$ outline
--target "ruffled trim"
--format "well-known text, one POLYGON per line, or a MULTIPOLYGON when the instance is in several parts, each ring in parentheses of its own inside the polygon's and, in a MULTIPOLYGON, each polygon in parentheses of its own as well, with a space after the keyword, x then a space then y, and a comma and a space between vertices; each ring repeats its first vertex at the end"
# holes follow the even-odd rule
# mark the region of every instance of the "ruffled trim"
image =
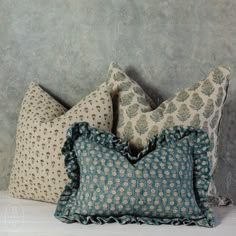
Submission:
POLYGON ((109 132, 105 131, 92 127, 86 122, 79 122, 72 125, 67 131, 67 138, 65 143, 62 149, 62 153, 65 157, 65 165, 69 164, 74 158, 74 152, 73 148, 74 142, 78 137, 82 136, 87 138, 93 141, 110 149, 115 150, 120 153, 128 159, 133 164, 137 163, 140 159, 160 146, 164 146, 177 141, 191 134, 192 145, 194 151, 206 153, 209 149, 209 142, 208 135, 202 130, 191 127, 185 128, 181 126, 176 126, 163 130, 161 134, 154 136, 148 140, 147 139, 147 144, 142 151, 135 156, 131 155, 130 148, 128 142, 122 142, 118 137, 113 134, 109 132))
POLYGON ((181 225, 179 224, 190 225, 196 225, 208 227, 213 227, 215 222, 213 213, 207 202, 207 192, 210 181, 209 166, 209 160, 207 156, 207 152, 209 149, 210 142, 208 136, 204 131, 190 127, 185 128, 181 126, 177 126, 162 131, 162 133, 148 140, 147 146, 136 156, 132 156, 130 153, 128 142, 123 142, 113 134, 96 128, 90 127, 87 122, 79 122, 70 127, 67 132, 67 139, 62 149, 62 152, 65 157, 65 164, 68 176, 72 180, 66 186, 60 197, 55 214, 55 217, 64 222, 69 223, 78 222, 82 224, 89 224, 93 223, 100 224, 116 222, 122 224, 132 223, 143 224, 156 224, 154 225, 164 224, 181 225), (193 185, 196 201, 202 213, 200 216, 189 219, 174 218, 168 219, 131 216, 131 215, 103 217, 101 216, 86 216, 74 213, 71 215, 70 210, 73 205, 72 200, 78 192, 80 175, 76 155, 74 151, 74 143, 77 138, 82 136, 97 143, 111 149, 115 150, 125 156, 129 161, 135 165, 140 159, 160 146, 164 146, 182 139, 188 135, 188 140, 193 152, 193 185), (205 162, 205 168, 208 168, 208 171, 199 170, 198 164, 201 163, 205 162))
POLYGON ((65 217, 60 218, 56 215, 57 218, 63 222, 68 223, 72 223, 76 222, 80 223, 84 225, 93 224, 99 224, 101 225, 107 223, 118 223, 123 225, 128 224, 137 224, 142 225, 140 224, 157 225, 165 224, 176 225, 185 225, 189 226, 192 225, 196 225, 208 227, 212 227, 212 225, 210 226, 205 218, 206 217, 201 217, 194 219, 189 219, 185 218, 183 219, 179 218, 163 219, 159 218, 141 217, 134 216, 130 215, 118 216, 117 217, 111 216, 107 217, 97 216, 87 216, 75 214, 75 216, 69 218, 65 218, 65 217))

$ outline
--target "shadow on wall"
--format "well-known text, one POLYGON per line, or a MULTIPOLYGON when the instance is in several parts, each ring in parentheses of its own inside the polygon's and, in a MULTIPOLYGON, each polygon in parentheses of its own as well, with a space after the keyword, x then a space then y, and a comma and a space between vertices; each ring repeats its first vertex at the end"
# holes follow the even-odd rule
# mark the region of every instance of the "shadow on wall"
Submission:
POLYGON ((235 185, 236 187, 236 94, 230 93, 224 108, 224 113, 222 121, 220 130, 219 153, 219 160, 217 169, 215 173, 216 181, 216 185, 220 192, 220 194, 231 197, 235 205, 236 202, 236 190, 235 185))

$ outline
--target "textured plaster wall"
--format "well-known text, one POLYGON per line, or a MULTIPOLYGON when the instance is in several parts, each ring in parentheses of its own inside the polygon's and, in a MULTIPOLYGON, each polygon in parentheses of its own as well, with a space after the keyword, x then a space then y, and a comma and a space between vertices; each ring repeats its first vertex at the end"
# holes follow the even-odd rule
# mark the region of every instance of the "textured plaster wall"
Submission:
POLYGON ((179 90, 206 76, 211 69, 220 64, 228 64, 232 69, 232 78, 230 90, 226 105, 224 118, 222 122, 220 141, 220 168, 217 172, 218 180, 217 185, 221 187, 222 194, 229 194, 236 202, 236 81, 235 77, 236 65, 236 0, 96 0, 0 0, 0 189, 7 189, 9 174, 14 154, 16 122, 22 98, 30 81, 36 81, 68 106, 72 106, 88 93, 105 80, 109 63, 113 60, 120 62, 134 79, 143 85, 145 89, 154 99, 158 103, 172 95, 179 90))

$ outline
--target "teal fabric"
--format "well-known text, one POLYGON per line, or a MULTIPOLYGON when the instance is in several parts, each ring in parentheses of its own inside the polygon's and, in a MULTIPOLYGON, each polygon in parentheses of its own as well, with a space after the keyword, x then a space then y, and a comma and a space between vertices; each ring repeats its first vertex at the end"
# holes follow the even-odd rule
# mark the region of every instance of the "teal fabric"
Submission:
POLYGON ((207 134, 203 131, 189 127, 185 128, 178 126, 164 130, 161 134, 150 139, 145 149, 136 156, 132 156, 127 143, 122 143, 116 136, 111 133, 90 127, 88 123, 82 122, 73 125, 67 132, 67 138, 62 151, 65 156, 65 163, 70 181, 66 186, 59 199, 55 215, 60 220, 67 223, 78 222, 84 224, 95 223, 99 224, 115 222, 122 224, 130 223, 163 224, 170 224, 177 225, 182 224, 214 227, 214 216, 207 202, 207 192, 210 179, 207 152, 209 148, 209 140, 207 134))

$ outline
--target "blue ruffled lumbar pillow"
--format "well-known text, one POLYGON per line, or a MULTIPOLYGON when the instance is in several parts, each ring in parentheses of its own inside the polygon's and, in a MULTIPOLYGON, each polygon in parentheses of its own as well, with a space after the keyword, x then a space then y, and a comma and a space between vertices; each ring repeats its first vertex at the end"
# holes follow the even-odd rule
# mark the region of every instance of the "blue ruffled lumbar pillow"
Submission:
POLYGON ((111 133, 90 127, 88 123, 82 122, 73 125, 67 132, 67 139, 62 150, 65 157, 65 163, 70 181, 66 186, 60 197, 55 214, 56 218, 67 223, 78 222, 82 224, 94 223, 99 224, 117 222, 121 224, 133 223, 142 224, 149 224, 196 225, 208 227, 214 227, 214 216, 207 202, 207 192, 210 180, 209 169, 209 161, 207 155, 209 148, 209 140, 207 135, 204 131, 190 127, 186 128, 178 126, 164 130, 159 136, 155 136, 149 140, 147 146, 136 156, 132 156, 127 143, 122 143, 116 136, 111 133))

